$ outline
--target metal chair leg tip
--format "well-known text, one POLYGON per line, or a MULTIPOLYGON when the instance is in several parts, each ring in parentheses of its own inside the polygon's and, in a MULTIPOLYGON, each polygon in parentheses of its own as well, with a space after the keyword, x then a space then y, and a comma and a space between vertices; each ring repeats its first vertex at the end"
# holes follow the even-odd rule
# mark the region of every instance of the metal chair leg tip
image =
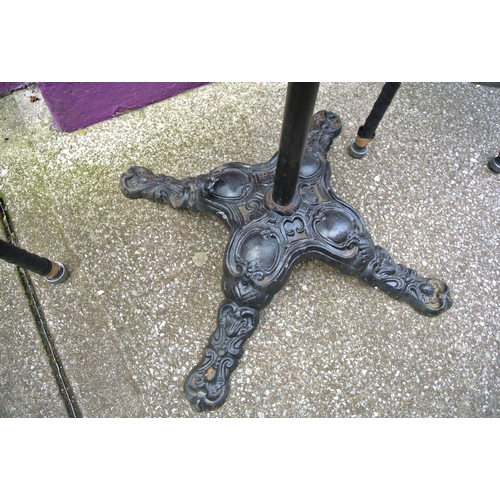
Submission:
POLYGON ((368 151, 368 146, 362 147, 360 147, 355 144, 355 140, 353 140, 350 144, 348 150, 349 154, 354 158, 359 159, 363 158, 367 153, 368 151))
POLYGON ((491 170, 497 173, 500 173, 500 156, 498 156, 491 159, 488 165, 491 170))
POLYGON ((58 262, 55 263, 59 265, 60 269, 60 270, 56 276, 52 278, 45 278, 46 281, 53 284, 59 284, 64 282, 67 280, 69 276, 69 272, 67 268, 62 264, 58 262))

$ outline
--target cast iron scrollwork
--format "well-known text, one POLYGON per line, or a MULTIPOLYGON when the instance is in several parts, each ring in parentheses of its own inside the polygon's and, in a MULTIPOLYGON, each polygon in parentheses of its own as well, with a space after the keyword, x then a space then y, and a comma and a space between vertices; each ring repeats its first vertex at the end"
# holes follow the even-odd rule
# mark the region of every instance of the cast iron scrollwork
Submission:
POLYGON ((394 262, 386 250, 379 246, 375 246, 375 256, 360 276, 363 280, 371 285, 379 288, 394 298, 408 303, 419 312, 427 316, 437 316, 451 307, 452 303, 448 286, 443 281, 432 278, 428 279, 421 277, 412 269, 394 262))
POLYGON ((447 310, 452 304, 447 285, 440 280, 422 278, 414 271, 401 264, 396 264, 385 250, 375 245, 360 215, 350 206, 335 196, 330 184, 330 166, 325 156, 342 127, 339 115, 321 110, 313 116, 294 201, 287 207, 276 207, 270 197, 277 160, 276 154, 266 163, 252 166, 240 163, 222 165, 206 175, 179 180, 163 175, 156 175, 144 167, 133 167, 122 176, 120 186, 124 195, 130 198, 145 198, 158 203, 168 203, 175 208, 187 208, 216 215, 229 227, 231 234, 224 260, 222 286, 225 298, 219 309, 217 328, 210 339, 202 359, 189 375, 185 385, 185 394, 193 409, 199 411, 216 409, 225 402, 229 388, 229 378, 243 352, 243 344, 256 328, 259 321, 259 311, 268 305, 287 280, 294 265, 304 258, 318 258, 345 274, 358 276, 367 283, 384 291, 394 298, 405 301, 420 313, 435 316, 447 310))
POLYGON ((215 409, 222 405, 227 397, 229 386, 229 377, 237 366, 239 358, 243 355, 243 343, 257 327, 259 320, 259 311, 252 308, 238 306, 234 301, 225 300, 220 307, 218 314, 218 327, 211 337, 205 350, 204 357, 200 363, 192 369, 185 382, 185 393, 193 408, 198 411, 215 409))

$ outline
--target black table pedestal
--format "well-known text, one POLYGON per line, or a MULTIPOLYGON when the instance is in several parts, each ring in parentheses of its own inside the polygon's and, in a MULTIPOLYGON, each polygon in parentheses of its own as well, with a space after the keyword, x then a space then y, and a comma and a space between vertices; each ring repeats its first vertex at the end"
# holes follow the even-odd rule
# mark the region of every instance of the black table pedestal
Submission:
POLYGON ((295 264, 306 258, 317 258, 348 275, 358 276, 367 283, 381 289, 396 299, 404 301, 424 315, 435 316, 447 310, 452 304, 447 285, 440 280, 422 278, 415 271, 393 261, 383 248, 375 246, 360 215, 350 206, 335 196, 330 184, 330 166, 326 157, 333 140, 341 132, 341 118, 333 113, 322 110, 314 115, 306 141, 295 189, 286 205, 276 203, 273 198, 278 153, 265 163, 254 165, 229 163, 216 168, 206 175, 178 180, 166 175, 156 175, 144 167, 132 167, 121 178, 120 186, 124 195, 130 198, 145 198, 155 202, 217 215, 230 230, 230 240, 223 263, 222 287, 225 297, 218 311, 217 327, 210 339, 201 360, 188 375, 185 384, 185 395, 195 411, 215 410, 224 403, 228 394, 230 376, 243 352, 243 343, 257 328, 260 312, 285 284, 295 264))

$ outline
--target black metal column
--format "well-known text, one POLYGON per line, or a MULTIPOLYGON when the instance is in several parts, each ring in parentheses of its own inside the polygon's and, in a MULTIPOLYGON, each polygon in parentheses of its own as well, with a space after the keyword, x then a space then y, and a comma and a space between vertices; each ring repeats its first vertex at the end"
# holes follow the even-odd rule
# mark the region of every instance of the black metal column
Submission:
POLYGON ((374 139, 376 130, 393 99, 401 84, 399 83, 387 82, 383 87, 380 94, 364 124, 358 129, 357 136, 352 142, 349 147, 349 152, 353 157, 358 158, 364 157, 368 150, 367 145, 374 139))
POLYGON ((287 94, 275 178, 272 197, 274 203, 279 206, 285 206, 290 204, 294 197, 312 117, 319 87, 319 83, 288 83, 287 94))
POLYGON ((381 92, 363 126, 358 131, 358 135, 363 138, 372 139, 375 137, 375 132, 378 126, 394 97, 401 84, 402 83, 393 83, 389 82, 384 85, 381 92))
POLYGON ((11 263, 45 277, 47 281, 54 283, 62 283, 67 277, 67 273, 66 269, 62 264, 54 262, 44 257, 42 257, 18 247, 11 243, 0 240, 0 259, 5 261, 11 263))

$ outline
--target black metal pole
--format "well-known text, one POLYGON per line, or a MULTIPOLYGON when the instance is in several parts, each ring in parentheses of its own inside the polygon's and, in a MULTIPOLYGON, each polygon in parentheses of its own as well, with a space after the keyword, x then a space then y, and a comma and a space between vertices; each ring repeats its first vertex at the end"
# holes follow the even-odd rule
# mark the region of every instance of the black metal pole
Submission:
POLYGON ((287 93, 277 164, 272 197, 274 203, 279 206, 289 205, 293 200, 298 180, 308 134, 320 83, 288 83, 287 93))
POLYGON ((42 257, 18 247, 11 243, 0 239, 0 259, 5 261, 11 263, 45 277, 48 282, 55 283, 61 283, 67 276, 67 272, 65 268, 62 264, 54 262, 44 257, 42 257))
POLYGON ((364 124, 358 130, 356 139, 350 144, 349 151, 352 157, 361 158, 367 153, 367 145, 374 139, 376 130, 385 113, 390 105, 401 83, 385 83, 371 111, 364 124))
POLYGON ((375 132, 378 126, 394 97, 401 84, 402 83, 385 83, 379 96, 375 103, 371 112, 367 118, 365 123, 358 131, 358 136, 368 139, 373 139, 375 136, 375 132))

